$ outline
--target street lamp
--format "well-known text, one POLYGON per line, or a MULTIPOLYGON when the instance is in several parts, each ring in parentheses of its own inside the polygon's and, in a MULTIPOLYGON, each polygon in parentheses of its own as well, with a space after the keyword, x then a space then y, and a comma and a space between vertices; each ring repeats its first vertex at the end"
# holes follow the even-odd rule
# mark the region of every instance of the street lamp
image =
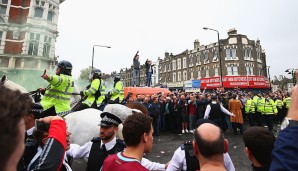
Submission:
POLYGON ((222 62, 220 50, 221 50, 220 45, 219 35, 219 31, 217 30, 205 27, 202 28, 205 30, 207 30, 216 31, 218 36, 218 55, 219 53, 218 57, 219 55, 220 70, 220 86, 223 87, 222 76, 222 62))
POLYGON ((271 91, 271 84, 270 71, 270 66, 267 66, 268 70, 268 75, 270 88, 270 93, 271 91))
POLYGON ((93 45, 92 58, 92 68, 91 68, 93 71, 93 67, 94 55, 94 47, 98 47, 111 48, 110 46, 98 45, 93 45))
POLYGON ((289 69, 288 69, 284 72, 288 72, 287 73, 292 75, 293 84, 295 85, 296 83, 296 76, 295 78, 296 69, 291 68, 289 69))

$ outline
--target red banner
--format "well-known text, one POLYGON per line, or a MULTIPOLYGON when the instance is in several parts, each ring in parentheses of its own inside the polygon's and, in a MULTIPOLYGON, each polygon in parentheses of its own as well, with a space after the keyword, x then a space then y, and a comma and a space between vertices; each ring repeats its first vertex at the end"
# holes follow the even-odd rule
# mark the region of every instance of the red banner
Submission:
MULTIPOLYGON (((269 88, 269 82, 267 78, 263 76, 224 76, 222 80, 224 89, 225 88, 233 88, 237 87, 242 88, 269 88)), ((209 78, 202 78, 201 81, 201 89, 205 88, 206 87, 208 89, 219 88, 220 86, 220 77, 213 77, 209 78)))

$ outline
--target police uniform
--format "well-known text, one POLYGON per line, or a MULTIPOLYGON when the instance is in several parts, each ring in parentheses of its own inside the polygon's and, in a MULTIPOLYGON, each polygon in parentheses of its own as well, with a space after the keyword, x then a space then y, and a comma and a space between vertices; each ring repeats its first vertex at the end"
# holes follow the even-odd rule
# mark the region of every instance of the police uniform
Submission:
MULTIPOLYGON (((74 144, 70 144, 70 149, 66 152, 67 156, 71 156, 74 158, 88 158, 87 166, 87 170, 100 170, 101 167, 105 158, 112 154, 123 151, 126 147, 123 141, 114 137, 111 141, 107 143, 103 143, 103 141, 98 137, 94 137, 91 141, 86 143, 82 146, 74 144)), ((113 114, 119 114, 121 111, 126 114, 130 111, 131 114, 131 110, 121 110, 123 107, 128 108, 119 104, 110 104, 105 108, 103 113, 101 113, 102 120, 99 126, 106 127, 114 125, 119 125, 123 121, 118 117, 124 118, 120 116, 116 116, 113 114)), ((152 162, 144 158, 141 163, 145 167, 151 170, 165 170, 165 165, 157 163, 152 162)))
MULTIPOLYGON (((192 150, 193 151, 191 142, 187 142, 183 144, 175 151, 173 156, 168 166, 166 171, 180 171, 178 170, 187 171, 196 171, 194 170, 189 170, 187 169, 188 163, 193 167, 195 168, 196 167, 198 160, 188 160, 191 162, 188 162, 186 158, 188 158, 185 153, 186 153, 185 149, 189 147, 187 146, 191 146, 190 150, 192 150)), ((235 168, 231 159, 228 153, 225 153, 224 156, 224 164, 227 171, 235 171, 235 168)), ((193 152, 188 152, 189 156, 189 158, 196 157, 191 154, 193 153, 193 152)), ((200 169, 198 168, 196 168, 196 169, 200 169)), ((198 158, 194 158, 196 159, 198 158)))
POLYGON ((111 91, 110 103, 121 103, 123 101, 124 97, 124 89, 123 84, 120 80, 120 77, 118 76, 116 76, 114 80, 115 84, 114 82, 114 88, 112 92, 111 91))

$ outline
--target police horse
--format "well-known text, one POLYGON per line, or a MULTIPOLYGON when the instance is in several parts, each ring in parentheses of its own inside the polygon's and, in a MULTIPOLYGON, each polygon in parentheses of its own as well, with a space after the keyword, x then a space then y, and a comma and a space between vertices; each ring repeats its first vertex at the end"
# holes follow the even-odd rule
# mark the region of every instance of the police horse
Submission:
MULTIPOLYGON (((99 131, 100 127, 97 125, 100 123, 101 119, 100 115, 102 111, 96 109, 88 108, 90 109, 85 109, 80 111, 76 111, 71 113, 64 117, 66 119, 68 130, 72 133, 70 141, 75 144, 82 145, 89 141, 94 137, 98 137, 99 135, 99 131)), ((25 88, 11 81, 5 76, 3 76, 0 84, 4 86, 13 90, 18 90, 22 92, 23 93, 27 93, 31 94, 25 88)), ((75 86, 73 94, 75 94, 71 96, 71 107, 74 107, 80 101, 81 97, 78 95, 80 91, 79 90, 77 86, 75 86)), ((119 125, 119 130, 117 134, 117 138, 123 139, 122 132, 122 124, 119 125)))

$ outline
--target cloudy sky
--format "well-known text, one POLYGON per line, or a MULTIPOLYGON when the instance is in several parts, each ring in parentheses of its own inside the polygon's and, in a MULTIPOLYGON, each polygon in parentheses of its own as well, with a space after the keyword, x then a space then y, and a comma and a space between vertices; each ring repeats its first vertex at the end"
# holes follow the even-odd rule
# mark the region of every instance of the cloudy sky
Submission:
POLYGON ((139 50, 141 65, 149 58, 155 61, 159 57, 163 58, 166 51, 175 54, 180 53, 187 49, 193 49, 193 43, 196 38, 204 45, 217 41, 217 33, 210 31, 206 31, 201 28, 208 27, 216 29, 220 32, 220 38, 223 39, 227 37, 227 29, 236 28, 239 34, 247 35, 249 39, 253 40, 260 39, 262 47, 265 49, 267 58, 267 65, 271 66, 270 71, 271 77, 278 75, 285 74, 285 69, 298 67, 298 19, 298 1, 294 0, 197 0, 152 0, 148 1, 140 0, 89 0, 85 1, 79 0, 67 0, 60 5, 60 11, 58 25, 59 36, 56 45, 56 55, 59 56, 59 60, 68 60, 72 62, 74 67, 73 73, 75 77, 78 77, 81 69, 91 66, 92 52, 93 45, 104 45, 111 46, 111 49, 95 47, 94 66, 106 73, 128 67, 132 64, 132 59, 137 50, 139 50))

